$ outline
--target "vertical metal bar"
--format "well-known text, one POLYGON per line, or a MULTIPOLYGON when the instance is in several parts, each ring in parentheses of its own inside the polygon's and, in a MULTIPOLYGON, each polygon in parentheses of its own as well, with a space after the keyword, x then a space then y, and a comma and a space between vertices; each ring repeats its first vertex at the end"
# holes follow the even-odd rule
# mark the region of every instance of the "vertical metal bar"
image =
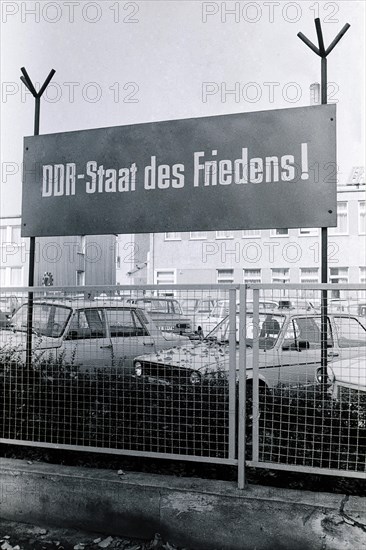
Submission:
POLYGON ((236 289, 234 288, 229 289, 229 458, 235 458, 236 452, 236 436, 235 438, 236 430, 236 289))
MULTIPOLYGON (((31 363, 32 349, 33 317, 33 302, 34 296, 33 292, 29 292, 28 295, 27 325, 26 350, 26 366, 30 367, 31 363)), ((31 237, 30 240, 29 270, 28 277, 28 286, 33 288, 34 284, 34 275, 35 253, 35 237, 31 237)))
POLYGON ((246 348, 246 285, 240 285, 239 294, 240 309, 239 312, 239 366, 238 364, 239 374, 238 403, 238 489, 244 489, 246 483, 245 466, 246 444, 246 369, 247 365, 246 348))
POLYGON ((40 117, 40 102, 41 98, 37 96, 35 99, 35 108, 34 127, 34 134, 35 136, 39 135, 40 117))
POLYGON ((323 104, 327 104, 327 58, 322 56, 321 61, 321 103, 323 104))
MULTIPOLYGON (((327 332, 327 317, 328 313, 327 294, 327 290, 322 290, 321 293, 321 375, 321 381, 322 393, 326 392, 327 380, 327 339, 328 341, 327 332)), ((321 229, 321 283, 328 283, 328 231, 326 226, 321 229)), ((321 100, 322 104, 327 104, 327 61, 326 57, 322 57, 321 62, 321 100)))
MULTIPOLYGON (((33 317, 33 310, 34 296, 33 292, 29 292, 28 295, 27 327, 26 350, 26 365, 28 369, 31 366, 32 352, 33 317)), ((29 261, 28 284, 29 288, 34 286, 35 249, 35 237, 30 237, 30 250, 29 261)), ((40 115, 40 97, 36 96, 35 99, 34 130, 34 136, 39 135, 40 115)))
POLYGON ((260 332, 259 327, 259 289, 254 289, 253 292, 253 367, 253 405, 252 414, 253 428, 252 441, 253 455, 252 459, 254 463, 258 462, 259 456, 259 336, 260 332))

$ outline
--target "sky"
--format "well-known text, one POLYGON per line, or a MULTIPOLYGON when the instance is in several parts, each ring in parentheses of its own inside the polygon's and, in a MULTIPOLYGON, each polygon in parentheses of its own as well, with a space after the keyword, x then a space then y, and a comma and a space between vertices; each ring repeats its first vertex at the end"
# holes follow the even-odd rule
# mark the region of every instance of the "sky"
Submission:
POLYGON ((365 1, 310 2, 306 1, 210 2, 176 0, 122 1, 63 1, 19 2, 2 0, 1 5, 1 66, 2 96, 0 217, 20 215, 22 198, 21 169, 24 136, 33 134, 34 101, 19 80, 21 67, 25 67, 33 82, 42 83, 52 68, 57 71, 42 101, 40 133, 44 134, 146 122, 305 106, 310 104, 310 84, 320 81, 320 59, 296 35, 300 31, 317 44, 314 17, 321 17, 326 47, 347 22, 352 26, 330 55, 328 61, 329 103, 337 102, 337 147, 340 182, 347 182, 354 166, 365 166, 365 124, 363 100, 365 93, 365 1))

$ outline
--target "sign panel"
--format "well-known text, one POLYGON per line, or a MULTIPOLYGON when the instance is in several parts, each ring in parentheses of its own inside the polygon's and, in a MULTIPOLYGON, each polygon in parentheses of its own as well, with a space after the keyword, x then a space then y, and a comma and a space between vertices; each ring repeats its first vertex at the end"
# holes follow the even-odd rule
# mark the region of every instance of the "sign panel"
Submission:
POLYGON ((64 235, 225 230, 336 226, 336 110, 335 105, 305 107, 132 125, 28 137, 24 141, 24 166, 22 220, 22 236, 59 236, 64 235))

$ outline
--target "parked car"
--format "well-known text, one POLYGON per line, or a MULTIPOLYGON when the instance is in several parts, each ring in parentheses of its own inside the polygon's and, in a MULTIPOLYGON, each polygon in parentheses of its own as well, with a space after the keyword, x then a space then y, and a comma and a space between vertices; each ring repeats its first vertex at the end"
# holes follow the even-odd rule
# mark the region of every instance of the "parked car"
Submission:
POLYGON ((9 296, 0 296, 0 327, 3 327, 7 325, 9 321, 9 319, 14 313, 20 305, 20 299, 16 296, 11 295, 9 296))
MULTIPOLYGON (((134 358, 148 350, 156 352, 189 342, 186 337, 171 333, 164 333, 155 324, 147 312, 133 305, 124 306, 119 302, 110 302, 106 303, 91 301, 51 301, 35 301, 33 308, 33 326, 32 347, 37 356, 47 357, 51 354, 57 359, 62 353, 65 361, 90 369, 101 367, 121 366, 125 374, 132 372, 134 358)), ((23 361, 25 357, 28 305, 24 303, 13 316, 9 326, 0 330, 0 353, 11 349, 17 352, 23 361)))
POLYGON ((196 298, 182 298, 180 301, 181 306, 184 313, 186 315, 192 320, 195 331, 197 328, 197 320, 203 317, 209 316, 216 305, 218 301, 218 297, 214 297, 206 296, 208 297, 196 298))
MULTIPOLYGON (((353 390, 359 392, 365 392, 366 396, 366 354, 364 355, 359 355, 332 362, 331 364, 327 366, 327 382, 333 397, 336 399, 340 398, 343 389, 353 390)), ((318 367, 316 373, 316 378, 318 383, 322 383, 323 379, 323 373, 321 367, 318 367)))
POLYGON ((366 302, 364 301, 353 300, 343 299, 331 299, 328 304, 329 311, 334 312, 345 312, 362 317, 366 317, 366 302))
MULTIPOLYGON (((334 400, 347 405, 348 409, 357 413, 358 417, 358 424, 360 428, 366 428, 366 354, 364 354, 332 362, 327 368, 327 374, 326 385, 328 392, 334 400)), ((318 367, 316 373, 316 379, 319 384, 324 383, 322 367, 318 367)))
MULTIPOLYGON (((259 348, 259 374, 260 384, 268 388, 273 388, 280 384, 293 385, 314 383, 314 378, 321 359, 321 318, 320 314, 305 312, 301 313, 290 310, 266 310, 259 313, 259 326, 254 328, 253 313, 247 313, 246 337, 247 351, 247 377, 251 380, 253 376, 253 346, 254 338, 258 338, 259 348)), ((229 317, 227 316, 202 342, 189 344, 177 349, 165 351, 164 353, 146 354, 135 359, 135 377, 143 377, 151 383, 176 384, 199 384, 202 380, 215 378, 218 373, 227 372, 229 368, 229 317)), ((337 314, 328 316, 328 361, 345 357, 355 357, 366 352, 366 328, 357 318, 347 315, 337 314)), ((237 359, 237 370, 239 367, 238 349, 239 335, 239 324, 237 318, 236 329, 237 359)))
MULTIPOLYGON (((195 322, 195 327, 197 331, 200 326, 201 327, 202 335, 204 336, 210 333, 229 313, 229 299, 220 299, 212 310, 208 315, 197 316, 195 322)), ((273 301, 269 300, 259 300, 259 309, 261 310, 278 309, 278 302, 273 301)), ((253 303, 249 301, 247 303, 247 309, 252 309, 253 303)), ((237 311, 239 308, 239 302, 236 305, 237 311)))
POLYGON ((125 304, 134 304, 148 313, 160 330, 190 337, 194 336, 194 333, 191 319, 184 315, 180 303, 175 298, 165 297, 143 296, 145 297, 131 298, 125 299, 125 304))

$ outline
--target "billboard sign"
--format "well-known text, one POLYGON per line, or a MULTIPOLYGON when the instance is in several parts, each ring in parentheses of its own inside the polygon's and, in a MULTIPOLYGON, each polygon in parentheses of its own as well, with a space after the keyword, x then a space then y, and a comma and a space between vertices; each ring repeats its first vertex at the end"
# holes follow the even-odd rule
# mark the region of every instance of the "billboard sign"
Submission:
POLYGON ((22 209, 22 237, 94 234, 227 230, 336 226, 336 109, 334 104, 308 107, 235 114, 86 130, 29 137, 24 138, 23 202, 22 209))

